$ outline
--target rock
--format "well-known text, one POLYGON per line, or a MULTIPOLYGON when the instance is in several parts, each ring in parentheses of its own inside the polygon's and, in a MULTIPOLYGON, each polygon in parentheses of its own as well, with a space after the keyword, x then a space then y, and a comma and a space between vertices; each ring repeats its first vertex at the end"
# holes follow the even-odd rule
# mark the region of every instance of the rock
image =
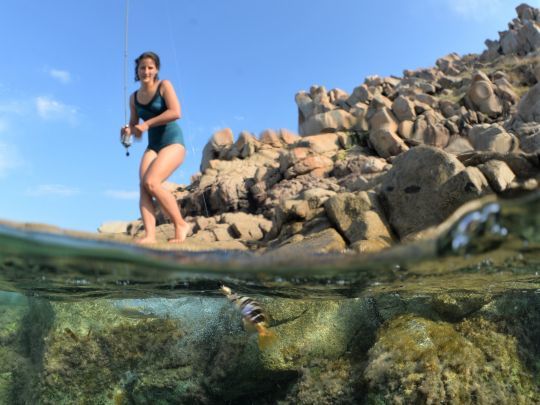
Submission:
POLYGON ((447 146, 450 136, 448 129, 441 122, 434 122, 429 116, 423 115, 415 121, 413 133, 410 139, 419 143, 443 148, 447 146))
POLYGON ((253 155, 259 148, 259 143, 255 137, 250 133, 246 131, 242 131, 239 135, 237 140, 233 148, 237 151, 239 158, 246 158, 253 155))
POLYGON ((262 239, 264 235, 261 230, 257 224, 242 222, 235 222, 231 227, 231 231, 234 237, 246 241, 257 241, 262 239))
POLYGON ((334 152, 340 149, 341 145, 340 146, 339 136, 334 133, 329 133, 327 134, 320 134, 316 135, 306 136, 302 138, 298 145, 301 147, 306 147, 310 149, 314 152, 319 154, 323 154, 329 152, 334 152))
POLYGON ((519 118, 525 122, 529 122, 533 121, 540 122, 540 83, 538 83, 529 90, 523 97, 519 103, 517 109, 519 118))
POLYGON ((363 84, 354 89, 353 92, 347 101, 347 102, 351 107, 358 103, 362 103, 369 104, 372 99, 373 99, 374 95, 370 90, 367 85, 363 84))
POLYGON ((391 110, 385 107, 383 107, 378 109, 372 116, 369 120, 369 123, 371 131, 382 130, 386 130, 392 132, 396 132, 398 128, 398 122, 394 116, 391 110))
POLYGON ((386 216, 390 224, 402 240, 407 234, 413 233, 443 222, 460 204, 453 199, 450 205, 446 203, 447 195, 441 192, 443 185, 450 179, 465 169, 462 163, 453 156, 437 148, 420 145, 398 156, 393 163, 392 167, 382 180, 380 195, 386 216))
POLYGON ((401 121, 398 127, 398 133, 402 138, 407 139, 411 139, 413 135, 414 123, 413 121, 401 121))
POLYGON ((349 94, 343 90, 341 89, 336 88, 329 91, 328 94, 329 101, 333 104, 340 107, 345 107, 347 99, 349 98, 349 94))
POLYGON ((201 163, 200 167, 200 171, 204 173, 209 166, 209 162, 217 157, 222 153, 230 148, 233 144, 234 137, 231 128, 226 128, 215 132, 205 146, 203 150, 201 163))
POLYGON ((301 138, 300 136, 286 129, 280 129, 279 132, 280 138, 284 145, 292 145, 297 143, 301 138))
POLYGON ((438 191, 441 198, 438 202, 438 208, 449 215, 462 205, 470 201, 483 197, 491 192, 488 181, 479 169, 475 167, 467 167, 455 175, 439 187, 438 191))
POLYGON ((313 114, 325 113, 334 109, 335 107, 330 100, 329 95, 324 86, 311 86, 310 91, 310 95, 313 101, 313 114))
POLYGON ((216 219, 213 217, 211 217, 197 216, 194 221, 193 233, 197 233, 199 231, 203 231, 212 226, 216 224, 216 219))
POLYGON ((400 96, 396 98, 392 104, 392 111, 397 119, 400 121, 406 121, 404 120, 414 121, 416 114, 414 108, 414 104, 407 98, 403 96, 400 96))
POLYGON ((380 214, 380 209, 375 195, 365 192, 361 192, 356 194, 350 193, 341 193, 327 200, 325 204, 325 208, 327 216, 335 227, 347 240, 351 244, 361 240, 381 240, 381 246, 389 246, 392 242, 392 238, 389 230, 380 214))
POLYGON ((261 133, 259 138, 260 142, 264 144, 269 145, 275 148, 279 148, 282 147, 282 143, 280 137, 277 132, 271 129, 267 129, 262 132, 261 133))
POLYGON ((466 97, 467 102, 473 110, 481 112, 492 117, 496 117, 502 113, 502 105, 494 90, 493 85, 487 76, 482 71, 476 71, 473 75, 472 82, 467 92, 466 97))
POLYGON ((540 132, 536 133, 529 136, 523 137, 522 136, 520 142, 520 146, 523 151, 527 153, 539 153, 540 151, 540 132))
POLYGON ((408 150, 408 147, 402 139, 396 134, 388 130, 384 129, 378 129, 380 130, 371 131, 369 137, 370 143, 380 157, 387 158, 391 156, 396 156, 403 152, 408 150))
POLYGON ((216 226, 211 229, 211 231, 214 235, 216 241, 221 242, 226 241, 230 241, 234 239, 234 236, 241 239, 246 240, 240 236, 235 235, 231 234, 231 227, 227 224, 216 224, 216 226))
POLYGON ((367 132, 369 130, 369 126, 367 118, 369 107, 367 104, 360 103, 356 103, 353 107, 350 108, 349 113, 356 119, 356 123, 354 127, 355 130, 367 132))
POLYGON ((288 243, 276 249, 272 249, 267 253, 281 257, 286 257, 288 256, 298 258, 299 255, 306 256, 317 254, 330 253, 341 253, 346 247, 346 243, 340 235, 335 229, 330 228, 321 232, 288 243))
POLYGON ((465 166, 477 166, 492 160, 497 160, 505 162, 516 176, 519 179, 525 179, 537 177, 540 170, 540 162, 538 156, 521 153, 505 153, 489 152, 473 151, 471 152, 462 154, 458 158, 465 166))
POLYGON ((498 124, 483 124, 473 126, 469 131, 468 138, 474 148, 474 149, 484 151, 492 151, 502 153, 511 151, 514 147, 514 138, 509 134, 498 124))
POLYGON ((448 75, 459 75, 465 68, 458 54, 452 53, 441 58, 437 59, 436 64, 439 69, 444 73, 448 75))
POLYGON ((473 151, 474 149, 470 142, 469 142, 468 138, 458 135, 454 135, 449 138, 448 145, 444 149, 445 152, 450 153, 457 156, 463 153, 473 151))
POLYGON ((98 229, 98 233, 121 234, 129 234, 128 230, 133 223, 133 221, 129 222, 130 221, 109 221, 111 222, 106 222, 100 225, 98 229))
POLYGON ((487 179, 491 187, 495 192, 499 193, 505 190, 514 180, 516 176, 505 162, 496 160, 492 160, 483 164, 478 166, 478 167, 487 179))
POLYGON ((438 322, 412 315, 399 316, 385 324, 378 334, 378 339, 374 346, 370 349, 368 363, 364 374, 369 384, 370 396, 373 403, 392 403, 394 398, 399 398, 402 403, 438 403, 449 401, 453 403, 469 403, 472 391, 478 402, 490 402, 493 397, 504 403, 527 403, 533 384, 530 374, 526 371, 520 358, 518 343, 515 337, 499 332, 495 324, 483 319, 466 320, 454 325, 450 323, 438 322), (507 383, 517 377, 515 384, 507 383), (484 384, 487 380, 494 384, 484 384))
POLYGON ((341 109, 337 109, 323 113, 316 114, 308 118, 305 122, 301 123, 299 129, 300 135, 307 135, 318 134, 326 132, 336 132, 350 130, 355 128, 357 120, 353 115, 346 111, 341 109))
POLYGON ((286 221, 293 219, 294 220, 310 220, 313 216, 313 212, 308 202, 309 201, 301 200, 291 199, 282 201, 280 205, 282 211, 283 219, 286 221))
POLYGON ((315 209, 323 206, 326 201, 331 197, 333 197, 337 193, 334 191, 321 188, 313 188, 306 190, 302 193, 302 198, 306 201, 310 209, 315 209))
POLYGON ((292 178, 301 175, 309 173, 313 173, 316 177, 323 177, 327 174, 331 172, 333 168, 333 163, 332 159, 322 155, 309 155, 297 162, 285 172, 285 178, 292 178))
POLYGON ((305 120, 313 115, 314 106, 313 101, 310 95, 303 90, 295 95, 295 101, 298 107, 299 119, 301 125, 305 120))

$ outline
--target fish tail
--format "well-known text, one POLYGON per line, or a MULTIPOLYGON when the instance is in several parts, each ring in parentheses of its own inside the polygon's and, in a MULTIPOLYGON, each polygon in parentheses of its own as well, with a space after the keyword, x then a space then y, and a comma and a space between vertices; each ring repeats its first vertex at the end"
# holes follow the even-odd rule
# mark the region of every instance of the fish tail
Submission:
POLYGON ((261 350, 262 350, 266 349, 275 343, 277 339, 277 337, 276 333, 261 325, 257 325, 258 335, 258 345, 261 350))

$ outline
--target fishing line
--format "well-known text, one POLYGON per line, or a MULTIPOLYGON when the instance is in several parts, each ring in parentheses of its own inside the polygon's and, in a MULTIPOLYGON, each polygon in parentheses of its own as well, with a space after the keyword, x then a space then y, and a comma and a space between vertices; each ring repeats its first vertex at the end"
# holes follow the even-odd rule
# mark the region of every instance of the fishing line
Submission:
POLYGON ((128 112, 127 87, 128 65, 128 28, 129 4, 129 0, 125 0, 125 9, 124 32, 124 112, 125 124, 129 123, 128 122, 128 112))
MULTIPOLYGON (((178 60, 175 43, 173 35, 172 25, 171 18, 172 13, 171 12, 170 2, 166 2, 168 9, 166 13, 167 17, 167 23, 169 34, 169 38, 171 45, 175 67, 175 74, 176 82, 182 87, 180 83, 180 73, 179 75, 180 70, 178 60)), ((206 216, 210 217, 205 197, 203 191, 202 195, 206 216)), ((191 145, 191 149, 195 155, 195 147, 193 146, 193 142, 191 142, 191 136, 189 135, 185 138, 190 140, 188 141, 191 145)), ((183 106, 182 110, 183 109, 185 111, 183 106)), ((187 150, 187 144, 186 147, 187 150)))
MULTIPOLYGON (((129 0, 125 0, 125 9, 124 32, 124 124, 125 128, 129 127, 128 118, 128 105, 129 103, 127 86, 128 88, 128 31, 129 23, 128 19, 129 13, 129 0)), ((121 143, 126 149, 126 156, 130 156, 129 149, 132 143, 131 135, 123 135, 121 138, 121 143)))

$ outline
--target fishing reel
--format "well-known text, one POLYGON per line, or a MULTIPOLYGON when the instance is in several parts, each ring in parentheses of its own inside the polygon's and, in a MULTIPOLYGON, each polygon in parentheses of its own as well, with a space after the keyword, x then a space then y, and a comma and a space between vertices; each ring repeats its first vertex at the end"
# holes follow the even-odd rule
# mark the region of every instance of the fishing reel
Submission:
MULTIPOLYGON (((132 145, 133 141, 131 135, 132 134, 122 134, 121 139, 121 143, 126 149, 126 156, 128 156, 130 155, 129 151, 129 147, 132 145)), ((130 126, 126 125, 125 128, 127 128, 130 126)))

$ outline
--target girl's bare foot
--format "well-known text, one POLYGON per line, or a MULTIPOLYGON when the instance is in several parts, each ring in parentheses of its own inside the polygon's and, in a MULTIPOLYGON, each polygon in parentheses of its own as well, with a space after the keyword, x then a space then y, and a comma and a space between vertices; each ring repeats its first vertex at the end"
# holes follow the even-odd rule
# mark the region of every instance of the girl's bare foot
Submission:
POLYGON ((175 226, 175 237, 171 239, 168 240, 169 243, 180 243, 184 242, 190 229, 190 225, 188 223, 184 222, 183 224, 175 226))
POLYGON ((156 243, 156 239, 155 238, 146 236, 146 237, 141 238, 136 240, 135 243, 138 244, 143 245, 156 243))

